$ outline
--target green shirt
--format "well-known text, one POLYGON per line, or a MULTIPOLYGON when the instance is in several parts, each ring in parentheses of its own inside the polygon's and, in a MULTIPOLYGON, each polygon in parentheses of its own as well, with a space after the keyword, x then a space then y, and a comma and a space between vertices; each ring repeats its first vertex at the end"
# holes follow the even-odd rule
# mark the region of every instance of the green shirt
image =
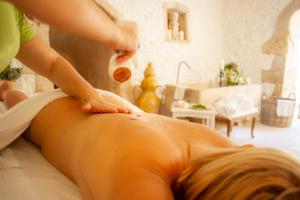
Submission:
POLYGON ((36 33, 32 27, 25 18, 24 14, 15 7, 10 3, 4 0, 0 0, 0 73, 4 69, 17 54, 19 50, 21 44, 27 41, 32 39, 36 33))

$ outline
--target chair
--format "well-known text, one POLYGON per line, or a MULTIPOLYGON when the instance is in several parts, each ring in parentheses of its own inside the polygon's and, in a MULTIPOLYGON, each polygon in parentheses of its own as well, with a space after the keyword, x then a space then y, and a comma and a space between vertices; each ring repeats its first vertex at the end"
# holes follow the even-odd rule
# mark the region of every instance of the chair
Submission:
POLYGON ((256 122, 256 116, 258 115, 258 111, 255 107, 253 102, 248 98, 244 95, 240 94, 230 94, 232 95, 227 95, 225 96, 215 103, 215 108, 217 112, 216 121, 225 122, 227 126, 227 137, 230 137, 233 130, 233 126, 238 122, 250 119, 252 120, 251 127, 251 137, 254 138, 254 130, 256 122))
POLYGON ((216 117, 216 121, 225 122, 227 126, 227 137, 230 137, 233 129, 233 126, 236 124, 234 123, 238 123, 238 122, 250 119, 252 120, 251 125, 251 137, 254 138, 254 130, 256 122, 256 117, 258 113, 259 112, 254 112, 246 115, 239 116, 232 118, 228 118, 224 116, 220 115, 217 115, 216 117))

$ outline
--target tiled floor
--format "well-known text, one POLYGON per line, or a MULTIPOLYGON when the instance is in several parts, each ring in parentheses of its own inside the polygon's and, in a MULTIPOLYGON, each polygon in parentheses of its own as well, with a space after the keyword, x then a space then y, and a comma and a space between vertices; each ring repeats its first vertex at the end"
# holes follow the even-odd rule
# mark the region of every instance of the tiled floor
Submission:
MULTIPOLYGON (((296 154, 300 157, 300 119, 294 119, 292 127, 288 128, 276 128, 263 125, 259 123, 256 126, 254 132, 255 138, 251 140, 250 129, 250 124, 247 124, 239 126, 235 126, 232 133, 231 138, 235 141, 240 144, 249 143, 256 145, 256 146, 280 148, 286 150, 291 151, 296 154)), ((226 136, 226 129, 224 124, 217 124, 216 127, 219 130, 226 136)))

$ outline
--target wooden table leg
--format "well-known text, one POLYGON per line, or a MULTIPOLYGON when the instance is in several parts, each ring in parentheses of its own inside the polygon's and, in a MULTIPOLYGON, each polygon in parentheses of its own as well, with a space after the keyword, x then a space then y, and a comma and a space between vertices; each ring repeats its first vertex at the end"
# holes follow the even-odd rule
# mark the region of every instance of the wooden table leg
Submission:
POLYGON ((210 128, 214 129, 215 127, 215 116, 210 117, 210 121, 209 119, 210 123, 210 128))
POLYGON ((256 117, 253 117, 252 119, 251 132, 251 137, 254 138, 254 130, 256 122, 256 117))
POLYGON ((228 120, 227 123, 227 137, 230 137, 231 135, 231 134, 233 127, 233 122, 230 120, 228 120))
POLYGON ((230 133, 230 121, 226 121, 227 131, 227 137, 229 137, 230 133))

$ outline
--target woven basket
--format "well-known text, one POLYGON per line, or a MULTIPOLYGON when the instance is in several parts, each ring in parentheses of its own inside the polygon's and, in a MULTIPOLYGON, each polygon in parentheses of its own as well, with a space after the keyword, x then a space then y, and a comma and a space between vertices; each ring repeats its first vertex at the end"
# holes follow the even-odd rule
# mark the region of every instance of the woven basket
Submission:
POLYGON ((292 101, 294 103, 293 112, 294 114, 295 104, 295 98, 291 98, 291 94, 288 98, 277 97, 273 97, 268 99, 262 99, 261 110, 261 123, 267 125, 271 126, 276 127, 286 128, 291 126, 293 118, 293 113, 291 116, 287 117, 277 116, 277 100, 279 99, 292 101))

